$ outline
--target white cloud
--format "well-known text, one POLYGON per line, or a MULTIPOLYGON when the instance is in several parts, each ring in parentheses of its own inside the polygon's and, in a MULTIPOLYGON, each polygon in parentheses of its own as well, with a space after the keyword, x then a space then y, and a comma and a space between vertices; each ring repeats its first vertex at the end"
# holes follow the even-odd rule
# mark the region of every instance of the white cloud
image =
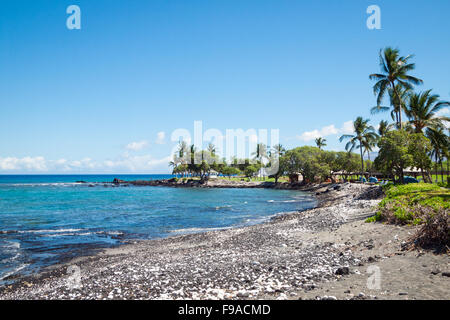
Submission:
POLYGON ((437 116, 442 116, 446 115, 450 113, 450 108, 443 108, 437 112, 436 113, 437 116))
POLYGON ((157 133, 157 138, 155 142, 158 144, 165 144, 165 132, 162 131, 157 133))
POLYGON ((343 134, 349 134, 353 132, 353 121, 346 121, 341 128, 337 128, 334 124, 327 126, 324 127, 319 130, 317 129, 310 131, 305 132, 303 133, 299 136, 297 136, 298 139, 306 142, 311 141, 315 139, 320 137, 324 137, 332 135, 343 134))
POLYGON ((163 171, 167 171, 168 165, 171 159, 170 156, 159 159, 154 158, 150 155, 145 155, 141 156, 125 157, 114 160, 107 160, 102 163, 102 166, 107 167, 111 171, 121 172, 123 171, 136 172, 140 172, 157 171, 161 172, 163 171))
POLYGON ((47 167, 46 162, 44 158, 39 156, 40 157, 30 157, 18 158, 12 157, 0 158, 0 170, 13 170, 36 171, 47 171, 47 167))
POLYGON ((147 172, 164 172, 168 171, 168 164, 172 157, 167 157, 160 159, 155 158, 150 155, 136 156, 125 155, 113 160, 95 161, 89 158, 85 158, 80 160, 69 160, 65 159, 51 160, 47 160, 43 157, 30 157, 18 158, 12 157, 0 158, 0 171, 9 172, 147 172))
POLYGON ((127 145, 126 148, 126 149, 134 151, 138 151, 143 149, 144 148, 148 145, 148 142, 144 140, 142 141, 136 142, 132 142, 127 145))
POLYGON ((352 134, 354 130, 353 121, 352 122, 351 120, 344 123, 343 126, 340 131, 341 134, 352 134))
MULTIPOLYGON (((449 114, 450 114, 450 108, 446 108, 448 107, 444 108, 443 108, 437 112, 436 111, 436 116, 445 116, 449 114)), ((450 122, 446 121, 445 120, 444 124, 447 129, 450 129, 450 122)))

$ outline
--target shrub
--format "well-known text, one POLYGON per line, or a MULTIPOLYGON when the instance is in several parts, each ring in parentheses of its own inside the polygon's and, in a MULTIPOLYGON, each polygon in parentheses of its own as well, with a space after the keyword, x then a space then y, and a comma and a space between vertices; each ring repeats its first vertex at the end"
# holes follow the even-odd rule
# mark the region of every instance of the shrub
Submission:
POLYGON ((420 224, 424 222, 422 208, 427 208, 436 213, 442 210, 447 211, 450 209, 450 204, 448 200, 450 197, 450 190, 443 189, 436 185, 420 183, 419 184, 397 185, 399 186, 390 185, 384 187, 386 198, 381 201, 376 215, 366 221, 370 222, 379 221, 384 221, 395 224, 420 224))
POLYGON ((450 215, 448 210, 441 209, 436 212, 428 208, 422 207, 421 210, 421 214, 423 221, 423 225, 410 240, 409 247, 418 247, 428 249, 434 249, 438 252, 449 252, 450 248, 450 215))
POLYGON ((439 252, 443 251, 448 252, 450 245, 449 222, 450 224, 450 202, 449 204, 450 192, 448 189, 444 189, 436 185, 420 183, 420 184, 401 185, 397 186, 391 185, 384 188, 386 198, 381 201, 375 216, 368 218, 365 222, 371 222, 382 221, 393 224, 400 224, 423 225, 413 237, 408 245, 409 247, 436 248, 439 252))

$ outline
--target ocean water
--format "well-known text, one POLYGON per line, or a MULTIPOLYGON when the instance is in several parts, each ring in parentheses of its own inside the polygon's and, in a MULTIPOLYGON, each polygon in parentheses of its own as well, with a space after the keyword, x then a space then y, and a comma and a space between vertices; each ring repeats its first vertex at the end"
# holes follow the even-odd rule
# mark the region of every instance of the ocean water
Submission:
POLYGON ((0 175, 0 285, 10 283, 18 276, 37 272, 40 268, 64 261, 77 256, 91 254, 102 248, 116 246, 135 239, 152 239, 181 234, 223 229, 260 223, 281 212, 303 210, 316 206, 316 201, 312 195, 298 191, 262 189, 210 189, 155 187, 116 187, 103 182, 110 182, 115 178, 126 180, 171 178, 168 175, 0 175), (87 185, 75 181, 88 181, 87 185))

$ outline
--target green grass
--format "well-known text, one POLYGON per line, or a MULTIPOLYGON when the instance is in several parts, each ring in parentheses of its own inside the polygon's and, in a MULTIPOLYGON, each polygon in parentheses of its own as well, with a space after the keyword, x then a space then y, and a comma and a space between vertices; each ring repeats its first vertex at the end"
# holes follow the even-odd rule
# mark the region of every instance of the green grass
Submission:
POLYGON ((390 222, 404 224, 420 224, 424 222, 424 218, 421 213, 425 211, 433 212, 437 212, 443 209, 446 210, 450 209, 450 190, 447 188, 443 188, 435 184, 431 184, 419 183, 420 184, 396 185, 388 185, 384 187, 386 197, 380 202, 378 210, 375 216, 367 219, 367 222, 382 221, 386 220, 390 222))

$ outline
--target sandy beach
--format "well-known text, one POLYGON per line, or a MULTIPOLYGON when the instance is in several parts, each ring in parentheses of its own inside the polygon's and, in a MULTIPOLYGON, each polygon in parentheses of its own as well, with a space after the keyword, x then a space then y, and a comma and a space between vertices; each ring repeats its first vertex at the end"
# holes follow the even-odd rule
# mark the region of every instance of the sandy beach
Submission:
POLYGON ((102 251, 97 255, 75 259, 66 264, 53 266, 34 276, 20 279, 14 284, 0 288, 0 299, 332 299, 450 299, 450 261, 448 255, 439 255, 426 251, 404 251, 401 245, 416 231, 415 227, 401 227, 376 223, 365 223, 365 219, 372 215, 383 194, 378 186, 348 184, 321 186, 308 190, 315 193, 321 203, 317 208, 301 212, 283 213, 269 222, 247 227, 171 237, 164 239, 141 241, 102 251), (73 287, 73 276, 67 273, 74 266, 80 271, 77 286, 73 287), (378 287, 367 286, 375 270, 380 277, 378 287))

